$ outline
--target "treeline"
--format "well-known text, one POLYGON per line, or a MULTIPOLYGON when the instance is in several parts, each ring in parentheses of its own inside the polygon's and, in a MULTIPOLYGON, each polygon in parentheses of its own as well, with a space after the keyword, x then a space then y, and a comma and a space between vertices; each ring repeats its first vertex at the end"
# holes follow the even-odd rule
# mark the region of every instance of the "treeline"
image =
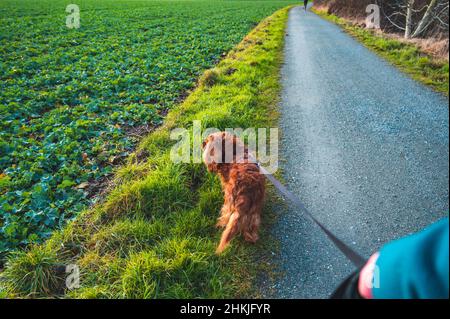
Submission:
POLYGON ((344 17, 352 18, 363 21, 367 17, 366 8, 369 4, 377 4, 380 8, 380 26, 383 31, 393 33, 400 33, 406 38, 427 38, 448 39, 449 35, 448 27, 449 19, 449 1, 443 0, 314 0, 314 6, 326 8, 329 13, 344 17))

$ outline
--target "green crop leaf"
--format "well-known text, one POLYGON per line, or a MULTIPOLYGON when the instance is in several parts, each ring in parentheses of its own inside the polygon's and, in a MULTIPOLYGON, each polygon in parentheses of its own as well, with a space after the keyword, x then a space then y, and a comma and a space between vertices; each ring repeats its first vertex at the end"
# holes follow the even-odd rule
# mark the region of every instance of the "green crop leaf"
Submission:
POLYGON ((68 188, 74 186, 76 183, 74 181, 70 180, 63 180, 58 186, 57 188, 60 189, 68 188))

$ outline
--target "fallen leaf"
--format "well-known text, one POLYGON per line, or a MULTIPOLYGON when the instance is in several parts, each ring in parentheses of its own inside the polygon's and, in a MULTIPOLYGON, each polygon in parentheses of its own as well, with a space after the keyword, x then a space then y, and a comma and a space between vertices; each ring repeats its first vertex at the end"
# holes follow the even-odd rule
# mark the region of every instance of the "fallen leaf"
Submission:
POLYGON ((89 182, 84 182, 76 186, 77 189, 84 189, 88 187, 89 186, 89 182))

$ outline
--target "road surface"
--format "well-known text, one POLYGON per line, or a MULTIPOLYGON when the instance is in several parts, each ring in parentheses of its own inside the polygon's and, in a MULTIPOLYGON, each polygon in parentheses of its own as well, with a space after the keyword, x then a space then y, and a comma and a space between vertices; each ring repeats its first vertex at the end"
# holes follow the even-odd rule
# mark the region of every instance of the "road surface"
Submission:
MULTIPOLYGON (((366 257, 379 248, 383 243, 418 230, 448 214, 449 140, 448 99, 412 80, 342 31, 339 27, 297 7, 290 11, 285 46, 285 61, 282 70, 282 97, 280 127, 282 135, 280 150, 281 166, 287 187, 302 199, 313 214, 343 240, 366 257)), ((272 232, 280 240, 280 251, 276 259, 283 274, 273 286, 263 288, 266 297, 285 298, 327 298, 337 286, 354 268, 312 222, 291 206, 287 211, 279 209, 280 216, 272 232)))

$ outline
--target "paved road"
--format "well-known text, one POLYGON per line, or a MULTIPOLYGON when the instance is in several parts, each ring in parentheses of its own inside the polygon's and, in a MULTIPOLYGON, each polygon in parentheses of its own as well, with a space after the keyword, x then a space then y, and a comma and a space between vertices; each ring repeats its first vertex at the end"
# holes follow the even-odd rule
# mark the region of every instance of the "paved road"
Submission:
MULTIPOLYGON (((285 161, 281 165, 288 188, 298 195, 318 218, 345 241, 366 257, 385 242, 418 230, 448 214, 449 140, 448 99, 415 82, 372 53, 332 24, 311 13, 295 8, 290 13, 285 48, 285 63, 282 70, 283 91, 281 109, 281 123, 282 137, 281 156, 285 161)), ((273 231, 281 244, 279 263, 285 274, 274 287, 266 287, 266 296, 280 298, 326 298, 340 281, 353 270, 352 266, 334 247, 313 223, 294 209, 284 212, 280 209, 280 217, 273 231)))

